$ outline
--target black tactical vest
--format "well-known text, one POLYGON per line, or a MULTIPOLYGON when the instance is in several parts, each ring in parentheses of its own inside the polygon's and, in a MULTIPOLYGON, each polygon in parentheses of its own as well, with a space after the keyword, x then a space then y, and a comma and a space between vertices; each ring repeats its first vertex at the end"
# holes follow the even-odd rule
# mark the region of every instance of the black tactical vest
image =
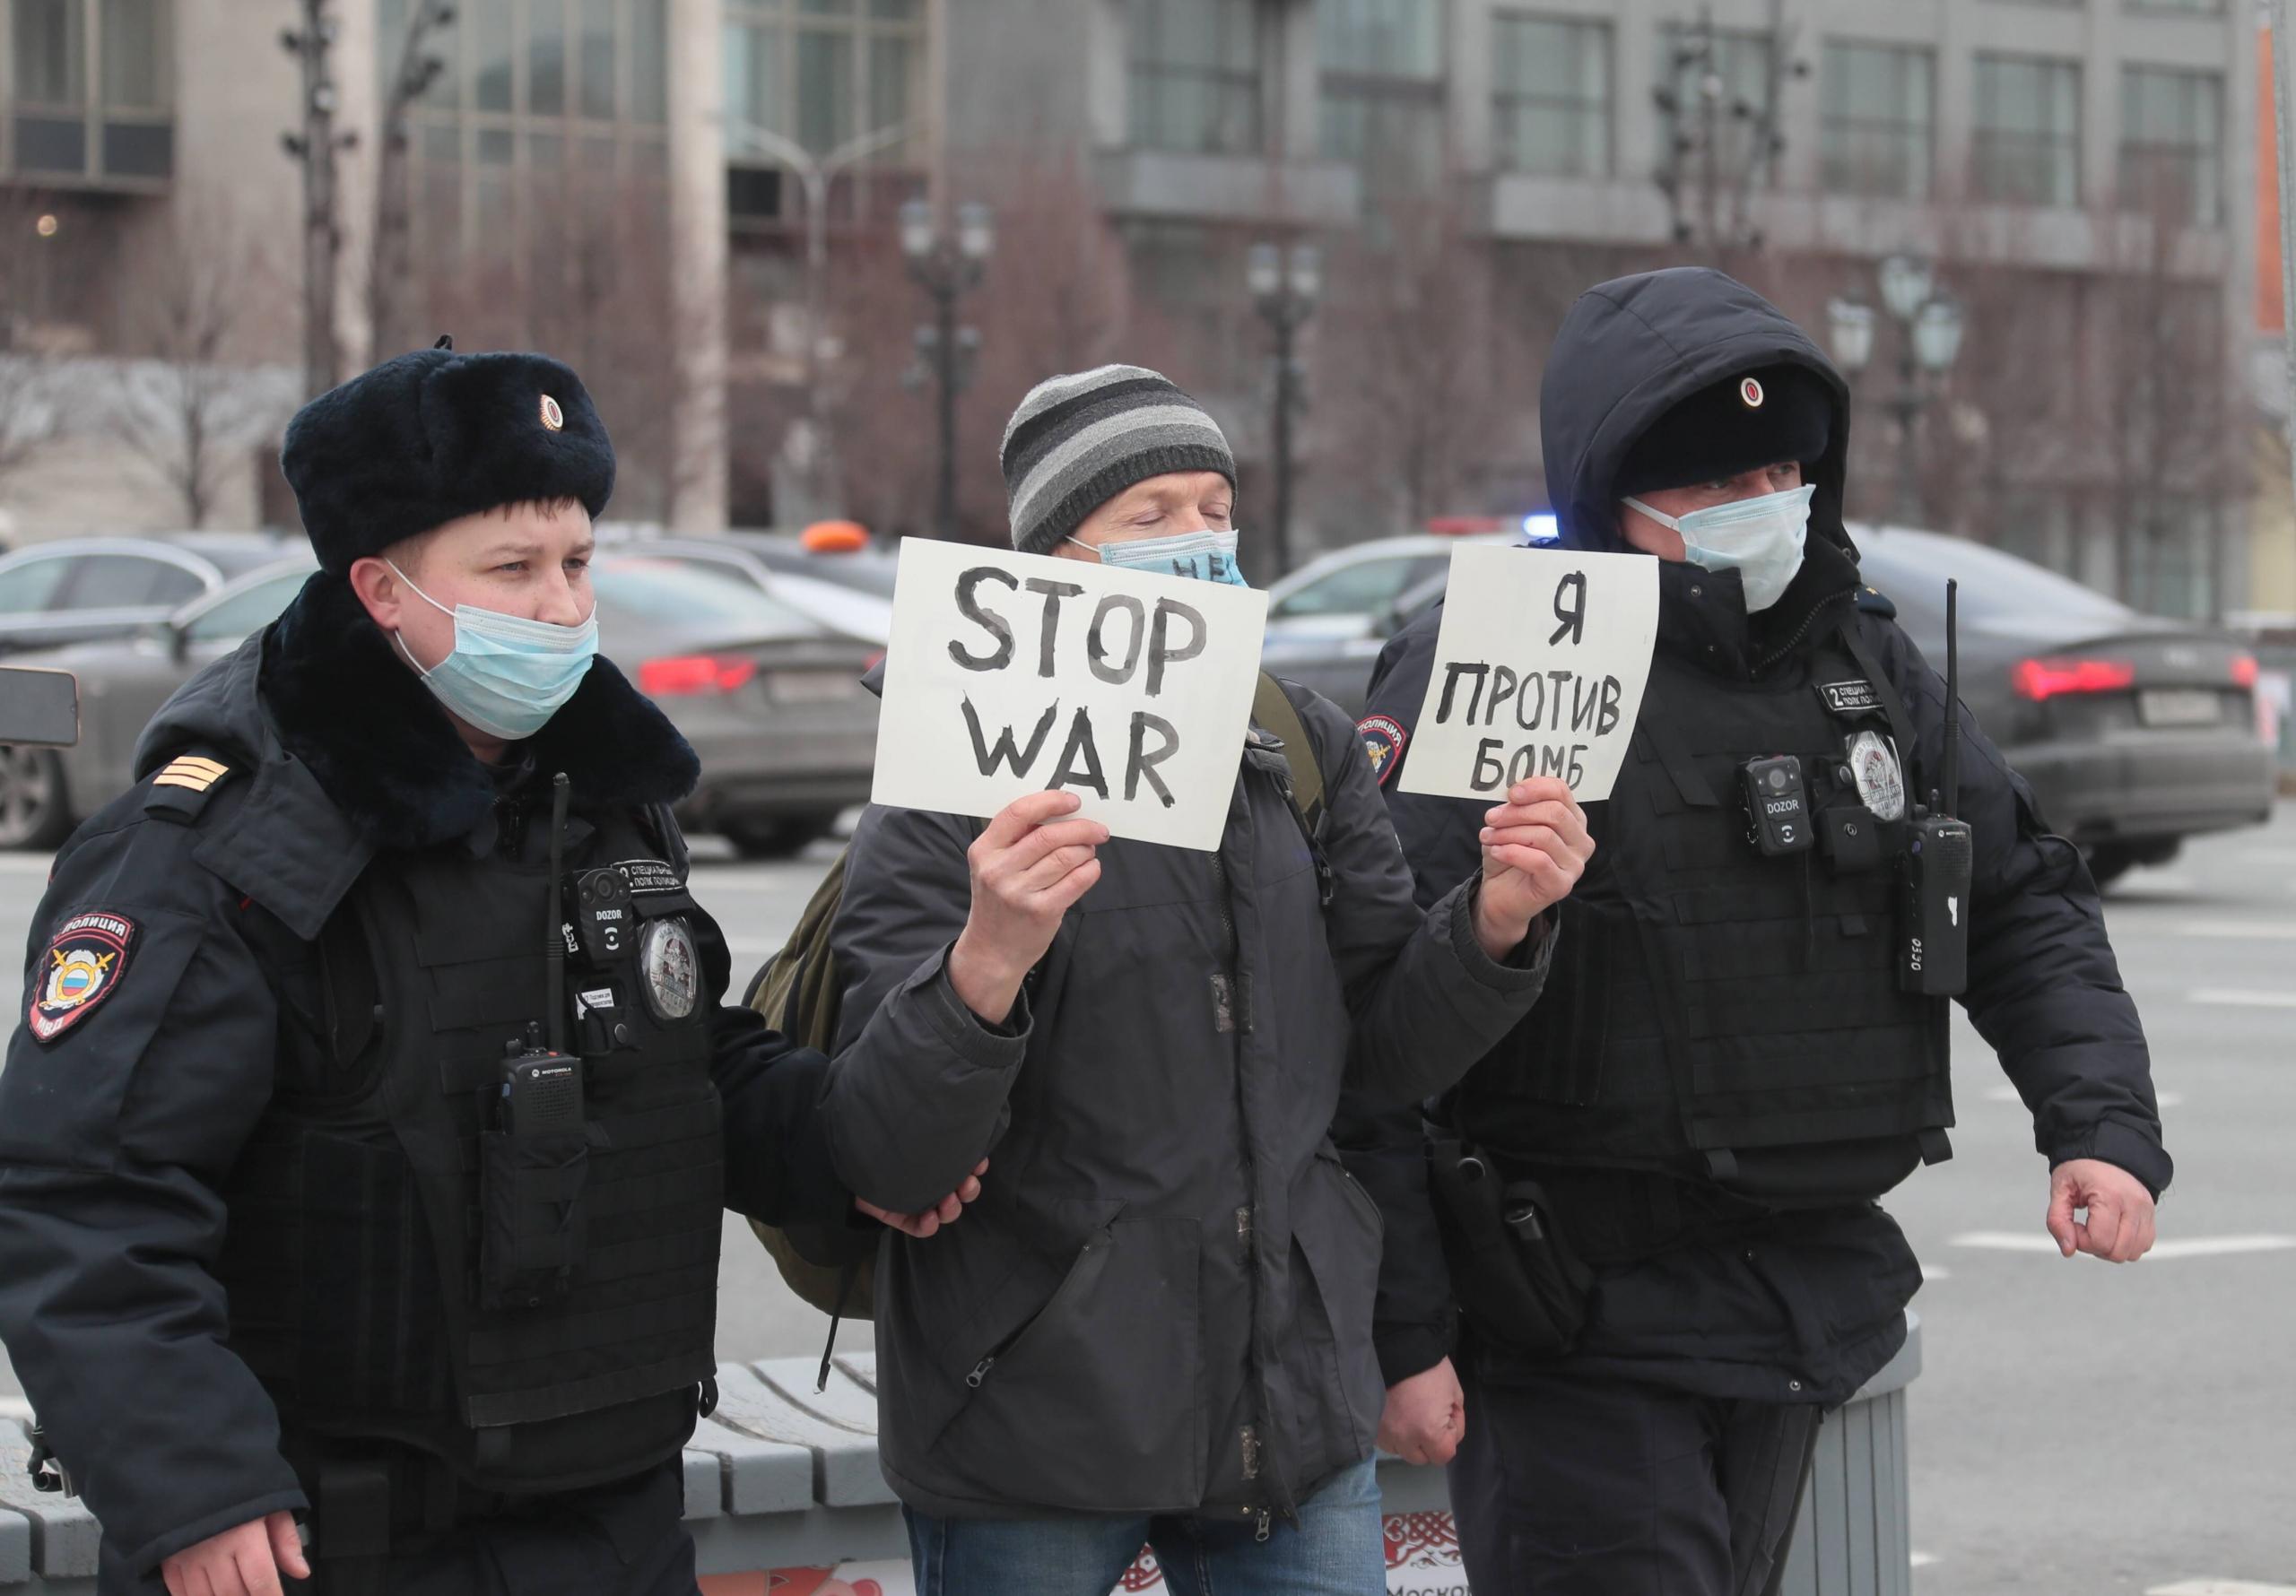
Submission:
POLYGON ((310 949, 326 1000, 319 1014, 283 1011, 278 1086, 229 1184, 229 1242, 218 1271, 230 1293, 231 1345, 271 1390, 290 1435, 387 1438, 436 1455, 474 1488, 514 1493, 568 1489, 631 1474, 675 1453, 691 1431, 698 1385, 710 1376, 723 1185, 720 1116, 683 881, 631 816, 570 820, 565 873, 613 866, 634 889, 607 956, 567 933, 568 1054, 580 1056, 583 1109, 568 1123, 513 1138, 501 1130, 505 1063, 548 1027, 544 942, 549 865, 439 849, 378 857, 310 949))
MULTIPOLYGON (((1752 682, 1728 680, 1658 652, 1628 757, 1610 801, 1589 811, 1598 848, 1582 880, 1563 905, 1554 965, 1540 1003, 1459 1091, 1460 1121, 1494 1150, 1535 1164, 1661 1171, 1774 1201, 1828 1202, 1877 1196, 1943 1147, 1942 1129, 1951 1124, 1946 1002, 1900 992, 1893 961, 1906 820, 1880 820, 1864 803, 1847 759, 1857 733, 1891 736, 1883 695, 1832 638, 1752 682), (1766 857, 1752 845, 1738 768, 1748 759, 1798 754, 1818 829, 1849 827, 1845 848, 1766 857)), ((1904 773, 1906 813, 1918 794, 1904 773)))

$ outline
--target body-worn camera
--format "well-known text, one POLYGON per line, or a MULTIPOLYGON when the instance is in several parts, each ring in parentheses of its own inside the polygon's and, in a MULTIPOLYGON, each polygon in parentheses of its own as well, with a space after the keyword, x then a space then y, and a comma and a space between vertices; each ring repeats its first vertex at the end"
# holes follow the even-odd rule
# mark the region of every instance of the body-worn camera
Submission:
POLYGON ((1798 756, 1784 755, 1746 760, 1740 768, 1742 794, 1749 821, 1749 839, 1765 857, 1804 852, 1813 846, 1813 837, 1803 765, 1798 756))
POLYGON ((574 933, 572 948, 596 966, 635 957, 639 926, 629 879, 619 867, 608 866, 573 872, 564 886, 570 906, 570 923, 574 933))

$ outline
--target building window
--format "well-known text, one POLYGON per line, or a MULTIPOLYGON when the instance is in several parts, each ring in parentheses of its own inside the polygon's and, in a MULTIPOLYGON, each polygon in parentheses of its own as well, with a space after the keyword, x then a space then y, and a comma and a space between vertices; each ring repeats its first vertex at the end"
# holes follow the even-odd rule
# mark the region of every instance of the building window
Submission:
POLYGON ((1660 101, 1662 148, 1702 162, 1710 149, 1726 186, 1742 181, 1751 187, 1767 185, 1771 175, 1774 151, 1768 146, 1776 131, 1776 50, 1770 35, 1671 23, 1662 30, 1659 81, 1665 91, 1660 101))
POLYGON ((1987 200, 2039 206, 2071 207, 2080 201, 2080 69, 2077 63, 1980 54, 1975 59, 1975 105, 1972 178, 1978 196, 1987 200))
MULTIPOLYGON (((489 327, 484 319, 510 303, 528 307, 538 324, 575 296, 590 295, 617 269, 618 237, 646 238, 666 211, 667 0, 456 0, 451 22, 425 34, 423 48, 444 65, 408 115, 410 222, 417 259, 448 275, 480 267, 458 281, 470 304, 446 304, 447 275, 431 282, 433 317, 450 313, 478 321, 472 337, 517 335, 518 329, 489 327)), ((391 93, 416 0, 380 0, 378 15, 381 92, 391 93)))
POLYGON ((170 178, 173 164, 172 68, 169 0, 13 0, 8 24, 9 102, 4 136, 6 169, 48 183, 150 187, 170 178))
POLYGON ((2173 214, 2198 227, 2214 227, 2222 222, 2222 88, 2218 74, 2146 66, 2124 67, 2122 84, 2119 184, 2121 204, 2173 214))
POLYGON ((1128 111, 1132 143, 1143 148, 1205 154, 1251 154, 1261 149, 1262 82, 1259 44, 1260 8, 1248 0, 1133 0, 1129 7, 1128 111))
POLYGON ((1926 198, 1931 190, 1934 132, 1934 56, 1925 49, 1830 41, 1824 51, 1822 82, 1821 153, 1822 185, 1831 192, 1914 199, 1926 198))
MULTIPOLYGON (((724 56, 731 209, 739 223, 800 222, 795 182, 786 182, 779 160, 747 135, 753 127, 795 143, 814 158, 826 158, 875 137, 883 143, 853 160, 831 197, 834 213, 843 220, 874 207, 870 171, 915 166, 923 150, 925 0, 727 0, 724 56)), ((892 185, 888 193, 907 194, 906 185, 892 185)))
POLYGON ((1496 162, 1500 168, 1524 172, 1575 177, 1604 177, 1611 171, 1610 128, 1611 30, 1608 24, 1499 13, 1492 18, 1493 131, 1496 162))
POLYGON ((1446 166, 1443 53, 1444 35, 1442 0, 1318 0, 1317 13, 1323 152, 1332 158, 1357 163, 1376 188, 1406 188, 1438 181, 1446 166))

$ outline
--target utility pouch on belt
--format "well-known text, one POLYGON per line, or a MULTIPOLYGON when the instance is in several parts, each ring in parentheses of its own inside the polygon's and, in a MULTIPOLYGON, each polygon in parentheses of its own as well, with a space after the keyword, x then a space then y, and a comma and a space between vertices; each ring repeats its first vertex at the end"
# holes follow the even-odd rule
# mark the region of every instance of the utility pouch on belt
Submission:
POLYGON ((1551 1358, 1570 1351, 1583 1328, 1593 1275, 1572 1253, 1557 1228, 1544 1190, 1535 1180, 1506 1181, 1490 1161, 1447 1130, 1428 1126, 1430 1173, 1438 1198, 1439 1227, 1455 1291, 1476 1332, 1494 1344, 1525 1356, 1551 1358))
POLYGON ((584 1260, 586 1225, 582 1195, 588 1174, 587 1130, 583 1105, 582 1063, 578 1058, 531 1047, 508 1060, 504 1066, 497 1125, 481 1137, 481 1305, 490 1309, 542 1306, 565 1295, 584 1260))

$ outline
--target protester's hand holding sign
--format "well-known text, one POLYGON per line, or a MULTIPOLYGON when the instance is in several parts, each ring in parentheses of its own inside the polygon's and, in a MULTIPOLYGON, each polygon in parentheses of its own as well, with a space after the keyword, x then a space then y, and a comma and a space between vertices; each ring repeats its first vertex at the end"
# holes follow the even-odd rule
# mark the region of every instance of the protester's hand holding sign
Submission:
POLYGON ((1049 947, 1065 913, 1100 878, 1097 846, 1109 838, 1109 828, 1097 821, 1071 818, 1082 803, 1074 794, 1053 791, 1029 794, 1012 803, 992 820, 968 854, 972 889, 970 915, 949 957, 949 976, 956 993, 976 1014, 993 1024, 1003 1024, 1016 1000, 1023 979, 1049 947))
POLYGON ((1570 894, 1595 849, 1584 813, 1567 782, 1555 776, 1526 779, 1509 789, 1507 802, 1487 811, 1482 834, 1483 878, 1476 905, 1475 928, 1479 942, 1492 959, 1503 958, 1524 939, 1536 915, 1570 894))

